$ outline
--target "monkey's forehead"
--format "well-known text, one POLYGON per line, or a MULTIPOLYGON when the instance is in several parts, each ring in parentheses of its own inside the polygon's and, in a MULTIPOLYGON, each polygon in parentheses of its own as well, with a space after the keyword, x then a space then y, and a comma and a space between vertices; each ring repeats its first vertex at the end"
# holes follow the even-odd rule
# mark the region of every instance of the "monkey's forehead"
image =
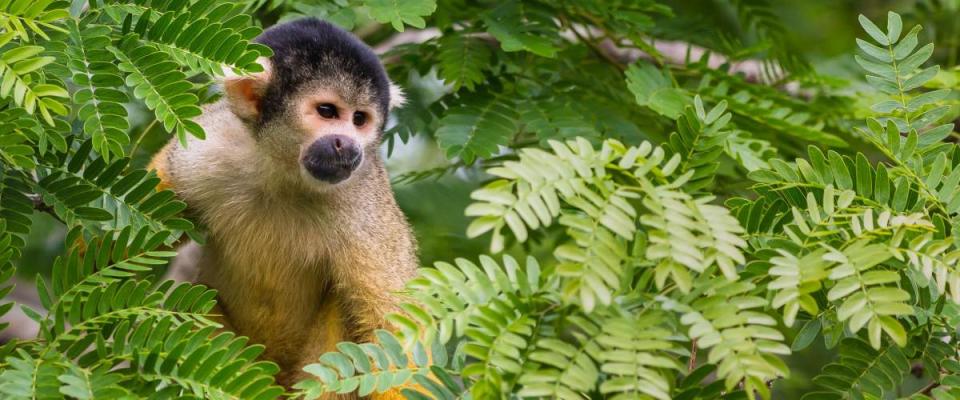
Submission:
POLYGON ((271 57, 274 82, 284 94, 299 91, 302 87, 320 82, 330 83, 336 80, 345 93, 362 89, 374 97, 381 113, 386 113, 389 102, 389 80, 380 60, 369 47, 350 33, 324 21, 313 18, 306 18, 274 26, 262 33, 256 41, 271 47, 275 54, 271 57))
POLYGON ((377 113, 381 113, 380 106, 378 99, 378 94, 370 83, 361 80, 356 77, 345 74, 336 74, 332 76, 318 78, 312 81, 306 82, 298 88, 295 97, 310 96, 316 94, 332 95, 337 97, 341 101, 347 105, 357 108, 372 109, 377 113))

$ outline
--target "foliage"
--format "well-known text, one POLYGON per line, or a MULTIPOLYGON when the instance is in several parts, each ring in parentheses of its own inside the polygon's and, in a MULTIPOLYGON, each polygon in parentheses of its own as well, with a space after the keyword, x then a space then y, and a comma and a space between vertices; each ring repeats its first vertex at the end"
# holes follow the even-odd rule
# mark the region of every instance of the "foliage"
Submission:
POLYGON ((35 282, 41 307, 0 303, 0 315, 16 306, 41 326, 37 337, 0 345, 0 392, 4 398, 102 398, 125 397, 272 398, 284 395, 317 398, 329 393, 371 394, 397 388, 410 399, 563 398, 668 399, 771 398, 800 368, 790 354, 806 357, 818 340, 838 356, 820 366, 810 398, 956 397, 960 388, 957 331, 960 300, 960 235, 960 153, 956 149, 956 53, 938 54, 918 26, 907 30, 900 14, 887 14, 885 30, 861 15, 864 34, 850 63, 866 70, 865 85, 824 74, 806 57, 772 2, 757 0, 717 1, 691 8, 679 1, 335 1, 247 0, 242 2, 109 0, 87 2, 0 0, 0 299, 10 293, 15 264, 30 264, 24 254, 38 213, 50 215, 65 229, 64 252, 35 282), (159 279, 183 233, 201 237, 172 191, 156 189, 159 179, 143 167, 145 157, 166 137, 205 134, 193 120, 217 95, 217 77, 260 71, 257 59, 271 51, 252 41, 265 25, 304 15, 322 16, 383 47, 389 74, 407 90, 409 103, 394 113, 385 140, 394 157, 405 158, 422 138, 442 162, 396 178, 400 191, 433 177, 471 188, 465 230, 448 234, 425 230, 434 242, 456 247, 483 241, 487 255, 460 254, 422 269, 406 290, 406 301, 373 343, 344 343, 303 369, 314 377, 286 390, 272 384, 277 366, 257 359, 263 348, 231 333, 218 333, 210 314, 217 293, 203 286, 159 279), (417 35, 413 43, 391 41, 401 33, 417 35), (907 384, 909 372, 921 377, 922 389, 907 384), (663 43, 681 43, 680 56, 663 43))
MULTIPOLYGON (((709 398, 734 395, 771 397, 770 384, 788 376, 791 368, 781 357, 806 349, 818 336, 840 357, 822 368, 809 398, 880 398, 901 389, 915 359, 923 364, 929 388, 916 394, 947 396, 953 379, 947 369, 957 357, 954 319, 943 311, 957 307, 958 242, 952 233, 960 205, 960 155, 946 138, 953 134, 950 89, 920 90, 939 70, 923 66, 932 53, 932 45, 918 47, 919 26, 903 34, 901 16, 890 12, 886 32, 862 16, 861 23, 872 42, 859 40, 856 61, 868 72, 867 81, 882 97, 865 122, 839 121, 818 105, 708 68, 705 59, 675 67, 638 61, 623 67, 622 97, 674 123, 675 131, 663 136, 659 145, 642 137, 608 135, 599 121, 574 140, 542 127, 545 120, 571 127, 570 118, 524 118, 527 99, 563 102, 562 89, 589 97, 573 76, 548 82, 553 88, 522 80, 549 67, 535 65, 539 60, 577 52, 551 37, 551 30, 569 29, 589 46, 590 37, 568 22, 590 11, 572 7, 552 24, 539 17, 540 5, 507 3, 482 20, 503 51, 493 57, 506 60, 525 50, 525 69, 484 70, 485 65, 465 66, 466 57, 450 58, 450 46, 467 46, 462 31, 439 39, 441 78, 451 85, 450 105, 436 122, 436 139, 447 157, 484 165, 490 180, 470 195, 468 237, 490 236, 490 253, 534 251, 544 241, 551 254, 539 261, 528 256, 525 267, 508 254, 499 263, 489 256, 426 267, 409 286, 410 303, 391 318, 397 327, 395 341, 421 349, 440 343, 464 364, 436 363, 433 371, 461 378, 443 392, 428 389, 408 396, 491 398, 503 396, 562 398, 709 398), (497 21, 527 12, 530 25, 507 36, 497 21), (753 184, 733 196, 718 180, 745 179, 753 184), (793 344, 787 345, 788 333, 803 326, 793 344), (766 138, 775 133, 783 143, 774 147, 766 138), (714 383, 693 390, 710 373, 714 383), (497 83, 480 84, 480 72, 497 83), (721 206, 715 196, 729 197, 721 206), (794 155, 792 162, 775 156, 794 155)), ((778 73, 812 73, 804 61, 773 52, 778 73)), ((356 378, 350 369, 318 374, 329 392, 356 378)), ((750 24, 761 31, 772 16, 765 14, 750 24)), ((401 362, 385 368, 407 371, 401 362)), ((745 14, 757 10, 741 2, 745 14)), ((488 60, 488 48, 476 56, 488 60)))
MULTIPOLYGON (((219 325, 208 317, 217 293, 201 285, 181 284, 157 279, 174 253, 164 249, 194 225, 179 215, 186 206, 169 190, 156 190, 159 179, 151 172, 131 166, 129 100, 140 98, 163 128, 182 137, 187 133, 202 136, 202 129, 189 119, 200 114, 199 102, 204 86, 187 78, 231 67, 241 72, 260 69, 255 58, 270 51, 249 41, 260 31, 238 7, 206 2, 138 2, 92 2, 81 10, 61 1, 1 1, 0 6, 0 128, 3 188, 0 192, 2 261, 0 277, 5 283, 13 273, 11 261, 19 257, 30 230, 33 210, 48 212, 69 229, 65 242, 68 252, 54 263, 51 277, 35 278, 42 310, 20 305, 22 312, 40 324, 36 340, 13 341, 0 348, 0 394, 5 398, 113 398, 146 397, 275 398, 284 391, 272 382, 277 366, 255 359, 264 349, 230 333, 214 334, 219 325)), ((14 304, 5 303, 0 310, 5 314, 14 304)), ((13 288, 7 284, 0 292, 5 295, 13 288)))

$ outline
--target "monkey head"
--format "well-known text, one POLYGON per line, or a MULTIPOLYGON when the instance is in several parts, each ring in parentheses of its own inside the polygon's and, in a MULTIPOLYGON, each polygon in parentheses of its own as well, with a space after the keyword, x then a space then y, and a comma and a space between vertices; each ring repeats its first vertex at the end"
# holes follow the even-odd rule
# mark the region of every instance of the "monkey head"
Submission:
POLYGON ((401 93, 390 81, 379 59, 371 49, 351 34, 329 23, 311 17, 274 26, 262 33, 255 41, 272 48, 274 55, 268 59, 260 59, 265 71, 244 76, 229 76, 224 81, 224 93, 232 112, 243 121, 256 141, 259 154, 267 160, 277 179, 299 180, 306 188, 322 189, 346 182, 363 169, 378 149, 390 106, 403 102, 401 93))

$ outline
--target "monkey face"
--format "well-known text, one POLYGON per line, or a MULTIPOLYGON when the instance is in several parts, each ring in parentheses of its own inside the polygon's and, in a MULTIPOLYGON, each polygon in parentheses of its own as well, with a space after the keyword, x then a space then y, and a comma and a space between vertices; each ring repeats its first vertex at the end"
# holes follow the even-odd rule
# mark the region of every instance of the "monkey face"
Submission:
POLYGON ((382 118, 374 105, 368 89, 361 86, 343 87, 346 80, 340 80, 339 83, 318 84, 316 88, 308 89, 306 94, 299 100, 300 104, 294 124, 303 137, 298 154, 302 171, 301 175, 309 181, 315 180, 322 184, 330 184, 334 185, 347 180, 363 163, 365 150, 374 151, 379 140, 382 118))
POLYGON ((272 27, 255 40, 271 48, 274 53, 272 58, 259 60, 265 71, 245 76, 229 76, 224 81, 225 96, 234 114, 246 123, 257 140, 259 148, 277 179, 295 178, 309 187, 321 189, 345 183, 363 170, 366 160, 376 152, 389 108, 403 103, 402 93, 390 81, 381 63, 372 50, 348 32, 322 21, 308 18, 272 27))
POLYGON ((256 139, 256 150, 272 179, 279 179, 309 191, 318 190, 323 191, 350 182, 352 178, 362 173, 379 146, 383 118, 375 105, 372 91, 355 81, 322 79, 299 89, 287 98, 281 112, 273 114, 270 119, 259 124, 254 120, 250 125, 252 134, 256 139))

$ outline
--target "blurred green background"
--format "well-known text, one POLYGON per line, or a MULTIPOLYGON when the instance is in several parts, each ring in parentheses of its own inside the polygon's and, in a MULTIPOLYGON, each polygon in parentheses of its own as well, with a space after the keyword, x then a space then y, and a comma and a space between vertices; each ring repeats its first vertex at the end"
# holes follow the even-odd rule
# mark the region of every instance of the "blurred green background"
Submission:
MULTIPOLYGON (((861 34, 857 20, 858 14, 864 14, 874 20, 881 19, 890 10, 902 13, 906 27, 921 23, 924 27, 921 42, 936 42, 934 61, 944 66, 955 66, 960 58, 960 0, 896 1, 871 0, 867 1, 805 0, 801 1, 773 0, 774 9, 787 28, 787 37, 797 43, 819 72, 854 82, 862 81, 862 73, 853 60, 856 37, 861 34)), ((462 213, 470 201, 468 194, 486 179, 478 170, 466 168, 438 179, 429 178, 411 184, 399 183, 394 186, 397 198, 415 230, 419 242, 422 265, 462 257, 471 258, 486 251, 486 238, 468 240, 464 231, 469 220, 462 213)), ((702 32, 702 42, 696 44, 712 48, 725 46, 711 30, 719 26, 736 27, 736 13, 727 2, 707 0, 663 1, 675 10, 678 17, 662 23, 673 31, 702 32)), ((34 213, 34 225, 22 258, 18 263, 18 274, 28 278, 38 273, 47 274, 56 256, 63 253, 64 227, 47 214, 34 213)), ((416 136, 407 143, 396 147, 388 160, 388 166, 394 176, 414 171, 443 167, 445 159, 431 139, 416 136)), ((811 379, 832 355, 819 343, 788 361, 793 371, 791 378, 777 382, 775 398, 797 398, 811 387, 811 379)), ((150 156, 168 140, 167 134, 157 128, 144 134, 134 160, 139 165, 146 165, 150 156)), ((531 254, 549 255, 549 238, 540 238, 541 242, 532 241, 524 245, 531 254)), ((130 110, 132 131, 137 132, 143 129, 143 123, 136 120, 143 110, 130 110)))

